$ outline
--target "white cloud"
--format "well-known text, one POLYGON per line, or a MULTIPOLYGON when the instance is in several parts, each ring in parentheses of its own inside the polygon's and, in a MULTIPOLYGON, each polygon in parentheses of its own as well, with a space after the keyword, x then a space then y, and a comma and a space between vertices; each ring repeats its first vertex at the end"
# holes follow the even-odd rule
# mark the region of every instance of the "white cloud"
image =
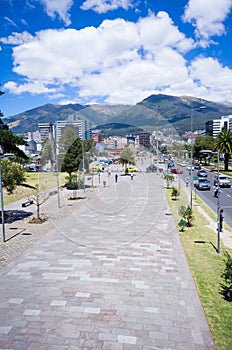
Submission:
POLYGON ((112 10, 117 10, 115 9, 121 8, 125 10, 127 10, 131 7, 134 7, 133 3, 135 2, 132 0, 87 0, 85 1, 84 1, 80 8, 83 10, 92 10, 100 14, 101 13, 105 13, 112 10))
POLYGON ((232 92, 232 71, 228 68, 222 67, 218 61, 211 59, 196 58, 190 67, 184 57, 194 46, 194 42, 188 38, 176 28, 167 13, 161 12, 156 15, 152 14, 145 18, 141 18, 136 24, 122 19, 106 20, 98 27, 87 27, 80 30, 73 29, 51 30, 40 31, 34 37, 27 33, 16 33, 0 40, 4 43, 16 45, 13 49, 14 72, 20 76, 22 83, 9 82, 3 87, 12 93, 20 95, 25 92, 33 94, 44 94, 51 98, 62 98, 62 100, 75 100, 82 104, 100 100, 109 103, 120 103, 133 104, 154 93, 165 93, 175 95, 193 95, 206 98, 218 93, 221 99, 232 92))
POLYGON ((196 34, 198 37, 202 37, 207 39, 212 36, 222 36, 225 32, 225 28, 223 23, 227 16, 230 12, 232 7, 232 0, 189 0, 189 2, 185 9, 185 12, 183 17, 184 21, 192 23, 196 28, 196 34))
POLYGON ((0 38, 0 42, 4 43, 5 44, 17 45, 21 45, 25 43, 33 41, 33 37, 30 33, 23 31, 25 32, 20 33, 14 32, 8 37, 6 38, 0 38))
POLYGON ((5 20, 10 24, 15 27, 17 27, 16 23, 11 19, 8 17, 4 17, 5 20))
POLYGON ((19 95, 25 92, 30 92, 30 94, 35 95, 43 93, 52 93, 57 91, 57 89, 53 88, 48 88, 41 83, 42 82, 37 81, 21 84, 21 85, 11 81, 8 81, 4 86, 4 88, 11 91, 11 93, 16 94, 14 95, 19 95))
POLYGON ((52 18, 55 18, 57 14, 58 16, 67 26, 71 24, 70 18, 70 14, 68 12, 71 8, 73 4, 73 0, 38 0, 45 6, 46 14, 52 18))
POLYGON ((232 71, 229 67, 224 67, 219 63, 217 59, 209 58, 199 57, 193 61, 190 67, 190 75, 193 80, 195 80, 200 88, 204 87, 205 91, 206 89, 207 97, 216 101, 223 101, 225 98, 225 96, 232 96, 232 87, 231 83, 232 79, 232 71))

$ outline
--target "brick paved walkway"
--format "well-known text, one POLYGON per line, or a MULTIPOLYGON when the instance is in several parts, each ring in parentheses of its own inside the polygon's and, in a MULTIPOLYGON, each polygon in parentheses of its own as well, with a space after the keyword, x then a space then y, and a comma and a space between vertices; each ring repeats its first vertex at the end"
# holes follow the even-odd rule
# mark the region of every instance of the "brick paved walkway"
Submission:
MULTIPOLYGON (((52 197, 46 207, 50 219, 47 225, 48 232, 28 249, 0 271, 0 349, 29 350, 52 350, 93 349, 132 350, 181 349, 196 350, 215 349, 208 325, 171 216, 163 192, 163 184, 161 178, 155 174, 147 174, 139 173, 131 181, 129 177, 120 176, 116 185, 113 177, 107 179, 107 187, 98 188, 89 196, 89 188, 83 196, 87 198, 77 201, 69 201, 63 192, 61 198, 62 206, 57 217, 56 201, 52 197)), ((40 227, 33 230, 44 230, 40 227)))

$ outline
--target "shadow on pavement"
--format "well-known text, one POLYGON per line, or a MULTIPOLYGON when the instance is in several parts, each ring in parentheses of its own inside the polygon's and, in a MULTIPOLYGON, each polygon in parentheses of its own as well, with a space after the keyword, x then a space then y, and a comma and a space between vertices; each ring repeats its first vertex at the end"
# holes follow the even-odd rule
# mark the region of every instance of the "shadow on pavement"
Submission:
POLYGON ((34 212, 21 210, 8 210, 6 211, 5 212, 6 219, 5 222, 9 224, 10 224, 14 222, 19 221, 23 219, 27 218, 34 214, 34 212))

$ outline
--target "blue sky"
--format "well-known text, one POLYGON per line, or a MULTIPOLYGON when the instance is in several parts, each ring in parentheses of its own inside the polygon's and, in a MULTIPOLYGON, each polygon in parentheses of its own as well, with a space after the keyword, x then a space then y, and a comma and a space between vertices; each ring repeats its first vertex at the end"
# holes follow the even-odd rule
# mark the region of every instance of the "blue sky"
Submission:
POLYGON ((101 103, 108 104, 134 104, 151 95, 160 93, 178 96, 188 95, 219 102, 232 102, 232 57, 231 53, 232 39, 232 0, 152 0, 148 1, 128 0, 1 0, 0 14, 1 18, 0 26, 0 78, 1 88, 5 93, 0 99, 0 109, 6 117, 49 103, 58 104, 76 103, 85 104, 101 103))

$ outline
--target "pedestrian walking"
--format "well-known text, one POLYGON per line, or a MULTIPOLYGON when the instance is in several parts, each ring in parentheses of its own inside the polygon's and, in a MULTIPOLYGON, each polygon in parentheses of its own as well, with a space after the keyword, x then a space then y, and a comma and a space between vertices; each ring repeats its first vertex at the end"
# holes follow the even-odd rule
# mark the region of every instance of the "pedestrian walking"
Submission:
POLYGON ((214 197, 218 197, 219 189, 220 191, 218 184, 215 184, 214 187, 213 192, 214 190, 214 197))
POLYGON ((118 179, 118 174, 115 174, 115 183, 117 183, 118 179))
POLYGON ((189 180, 188 176, 185 180, 186 187, 188 187, 189 180))
POLYGON ((223 223, 224 217, 224 212, 222 208, 220 211, 219 225, 220 223, 220 232, 222 232, 223 223))
POLYGON ((100 171, 98 171, 98 175, 99 183, 100 185, 100 171))
POLYGON ((131 173, 131 180, 133 180, 133 173, 131 173))

